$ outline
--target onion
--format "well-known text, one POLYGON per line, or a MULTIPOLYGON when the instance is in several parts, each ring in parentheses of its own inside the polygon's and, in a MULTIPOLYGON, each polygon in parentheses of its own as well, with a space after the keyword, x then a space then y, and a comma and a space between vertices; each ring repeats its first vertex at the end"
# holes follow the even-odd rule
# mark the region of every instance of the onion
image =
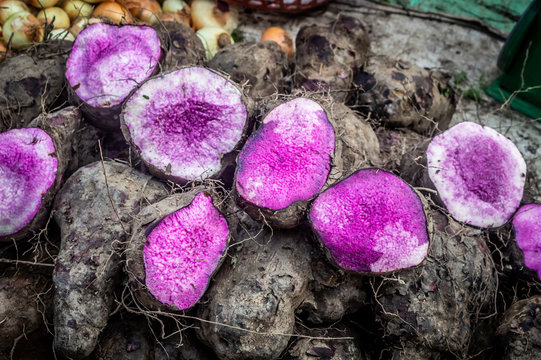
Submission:
POLYGON ((1 64, 6 57, 7 55, 7 50, 6 45, 2 42, 0 42, 0 62, 1 64))
POLYGON ((104 2, 98 5, 92 14, 93 17, 104 18, 111 20, 114 24, 129 24, 133 22, 131 15, 127 9, 121 5, 115 2, 104 2))
POLYGON ((61 40, 73 42, 75 38, 68 30, 64 29, 53 29, 49 34, 48 39, 51 40, 61 40))
POLYGON ((234 42, 232 38, 227 31, 221 28, 217 27, 206 27, 197 31, 196 34, 200 39, 204 46, 205 47, 207 60, 212 59, 217 52, 224 47, 233 43, 234 42))
POLYGON ((87 26, 94 23, 103 22, 103 20, 98 18, 81 18, 81 19, 74 23, 69 30, 70 33, 75 37, 87 26))
POLYGON ((287 54, 288 58, 292 58, 294 51, 294 45, 293 40, 291 36, 288 32, 281 28, 277 27, 268 27, 263 33, 261 37, 260 41, 273 41, 279 44, 285 54, 287 54))
POLYGON ((190 21, 191 19, 189 15, 184 12, 184 9, 183 11, 173 12, 166 12, 161 14, 159 18, 160 21, 164 22, 169 21, 173 22, 177 22, 187 26, 188 27, 190 27, 190 21))
POLYGON ((43 28, 39 20, 29 12, 22 11, 11 15, 6 21, 3 27, 3 36, 6 43, 9 43, 11 38, 11 47, 14 49, 22 49, 30 46, 35 42, 39 42, 43 40, 43 28))
POLYGON ((75 20, 76 18, 87 17, 91 16, 94 9, 94 6, 83 1, 79 0, 69 0, 64 2, 62 6, 63 10, 67 13, 71 21, 75 20))
POLYGON ((85 0, 85 2, 91 4, 95 4, 103 2, 114 2, 114 0, 85 0))
POLYGON ((67 29, 70 25, 70 20, 68 15, 63 9, 56 7, 52 7, 41 10, 37 15, 37 19, 44 23, 48 25, 52 23, 53 25, 53 29, 67 29))
POLYGON ((47 8, 55 6, 58 2, 60 0, 28 0, 30 1, 26 1, 31 5, 34 6, 34 7, 42 9, 43 8, 47 8))
POLYGON ((162 5, 162 8, 164 12, 168 12, 175 13, 175 12, 183 10, 183 8, 188 5, 183 1, 181 0, 165 0, 162 5))
POLYGON ((24 2, 16 0, 4 0, 0 2, 0 24, 4 24, 9 16, 15 13, 23 11, 29 11, 28 7, 24 2))
POLYGON ((192 21, 196 30, 206 27, 220 27, 230 33, 238 26, 238 13, 236 9, 226 3, 220 2, 217 5, 217 2, 213 0, 195 0, 191 3, 192 17, 192 21))
POLYGON ((151 24, 155 23, 162 12, 160 4, 155 0, 125 0, 126 8, 130 11, 132 15, 138 19, 151 24))

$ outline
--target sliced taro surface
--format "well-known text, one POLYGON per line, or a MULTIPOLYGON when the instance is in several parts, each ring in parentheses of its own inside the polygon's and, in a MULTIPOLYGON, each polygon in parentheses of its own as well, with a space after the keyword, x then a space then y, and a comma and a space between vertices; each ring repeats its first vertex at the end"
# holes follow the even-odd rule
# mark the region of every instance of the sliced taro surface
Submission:
POLYGON ((521 207, 514 216, 512 222, 517 244, 524 254, 524 264, 529 268, 537 272, 539 279, 541 279, 541 205, 537 204, 529 204, 521 207))
POLYGON ((287 213, 287 209, 294 207, 296 202, 306 202, 313 198, 322 188, 326 182, 330 171, 335 142, 334 130, 325 111, 318 103, 306 98, 298 98, 277 106, 265 117, 261 126, 249 139, 239 155, 235 181, 235 189, 242 204, 246 205, 248 213, 252 215, 251 209, 255 208, 272 212, 285 211, 283 219, 270 220, 280 227, 293 227, 296 223, 289 224, 287 218, 294 218, 297 214, 287 213))
POLYGON ((411 267, 418 265, 425 259, 429 245, 429 237, 427 227, 427 220, 421 198, 410 186, 397 176, 379 169, 365 169, 357 172, 320 194, 312 205, 309 216, 311 225, 332 260, 343 269, 359 272, 384 273, 411 267))
POLYGON ((146 285, 151 294, 162 303, 168 306, 174 306, 180 310, 188 309, 194 306, 205 292, 211 277, 219 265, 227 247, 229 236, 228 224, 225 218, 214 206, 212 197, 204 192, 200 192, 196 195, 191 204, 168 215, 163 219, 148 233, 143 251, 146 285))
POLYGON ((23 129, 13 129, 0 134, 0 240, 9 239, 28 226, 32 225, 33 221, 39 214, 43 199, 51 198, 46 195, 55 182, 57 174, 58 164, 55 147, 53 140, 45 131, 37 128, 27 128, 23 129))
POLYGON ((121 109, 121 104, 137 85, 158 71, 158 63, 161 57, 161 45, 156 30, 147 26, 136 26, 126 25, 121 27, 104 23, 96 23, 85 28, 76 38, 66 66, 66 76, 72 91, 70 95, 75 105, 82 105, 82 110, 87 118, 96 126, 108 130, 119 129, 118 117, 121 109))
POLYGON ((244 134, 249 126, 246 100, 237 86, 222 76, 202 67, 187 67, 175 71, 159 75, 146 81, 125 103, 122 113, 122 130, 126 138, 132 145, 153 174, 160 178, 181 182, 200 180, 212 177, 220 177, 233 160, 230 154, 239 147, 244 138, 244 134))
POLYGON ((427 158, 428 174, 437 191, 440 198, 455 219, 474 226, 485 228, 501 226, 509 220, 519 206, 522 199, 526 176, 526 164, 520 152, 512 142, 494 130, 471 122, 463 122, 451 128, 433 139, 427 148, 427 158))

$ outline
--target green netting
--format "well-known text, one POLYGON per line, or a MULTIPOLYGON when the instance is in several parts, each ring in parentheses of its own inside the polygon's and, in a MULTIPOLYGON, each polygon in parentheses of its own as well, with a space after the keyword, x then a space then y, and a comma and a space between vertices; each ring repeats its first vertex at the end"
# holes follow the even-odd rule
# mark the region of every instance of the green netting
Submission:
POLYGON ((380 2, 388 3, 423 11, 438 12, 448 13, 477 18, 505 32, 510 32, 518 19, 532 0, 380 0, 380 2))

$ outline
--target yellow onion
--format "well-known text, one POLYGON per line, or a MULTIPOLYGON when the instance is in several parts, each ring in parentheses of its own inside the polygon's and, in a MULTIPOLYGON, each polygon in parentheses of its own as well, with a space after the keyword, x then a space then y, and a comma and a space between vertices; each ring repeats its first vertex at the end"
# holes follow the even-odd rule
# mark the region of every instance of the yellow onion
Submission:
POLYGON ((87 3, 91 4, 95 4, 103 2, 111 2, 113 1, 114 3, 114 0, 83 0, 87 3))
POLYGON ((67 13, 71 21, 75 20, 76 18, 87 17, 91 16, 94 9, 94 6, 83 1, 79 0, 67 0, 62 5, 63 10, 67 13))
POLYGON ((35 43, 43 40, 43 27, 38 19, 29 12, 22 11, 11 15, 6 21, 3 27, 3 35, 5 43, 9 43, 11 38, 11 47, 14 49, 20 49, 28 47, 35 43))
POLYGON ((217 27, 206 27, 197 31, 196 34, 204 45, 206 52, 206 56, 207 60, 212 59, 217 52, 224 47, 233 43, 234 42, 232 38, 227 31, 221 28, 217 27))
POLYGON ((71 34, 75 37, 87 26, 94 23, 103 22, 103 20, 99 18, 81 18, 81 19, 77 21, 73 24, 69 30, 70 34, 71 34))
POLYGON ((156 22, 158 18, 162 11, 160 4, 155 0, 124 0, 126 7, 134 17, 145 22, 152 24, 156 22))
POLYGON ((0 2, 0 24, 4 24, 9 16, 15 13, 23 11, 29 11, 28 6, 24 2, 16 0, 4 0, 0 2))
POLYGON ((238 12, 236 8, 225 3, 219 3, 222 5, 218 5, 216 1, 212 0, 195 0, 191 3, 192 17, 192 22, 196 30, 206 27, 220 27, 230 33, 238 26, 238 12), (228 11, 222 11, 221 8, 228 11))
POLYGON ((55 6, 59 1, 60 0, 31 0, 27 1, 29 4, 37 8, 47 8, 55 6))
POLYGON ((285 54, 287 54, 288 58, 292 58, 294 54, 294 43, 292 38, 290 34, 285 30, 281 28, 277 27, 268 27, 263 33, 261 37, 260 41, 273 41, 279 44, 285 54))
POLYGON ((104 18, 111 20, 114 24, 129 24, 133 22, 131 15, 127 9, 121 5, 115 2, 104 2, 98 5, 92 14, 93 17, 104 18))
POLYGON ((64 29, 54 29, 49 33, 48 38, 50 40, 61 40, 73 42, 75 38, 68 30, 64 29))
POLYGON ((187 5, 184 1, 180 0, 165 0, 162 5, 162 8, 164 12, 168 12, 175 13, 175 12, 183 10, 187 5))
POLYGON ((159 20, 163 22, 169 21, 176 22, 180 23, 189 27, 190 27, 190 16, 184 11, 186 8, 184 10, 175 12, 165 12, 160 15, 159 20))
POLYGON ((37 15, 37 19, 44 23, 48 25, 52 23, 53 25, 53 29, 66 29, 70 27, 70 20, 68 15, 63 9, 56 7, 52 7, 41 10, 37 15))

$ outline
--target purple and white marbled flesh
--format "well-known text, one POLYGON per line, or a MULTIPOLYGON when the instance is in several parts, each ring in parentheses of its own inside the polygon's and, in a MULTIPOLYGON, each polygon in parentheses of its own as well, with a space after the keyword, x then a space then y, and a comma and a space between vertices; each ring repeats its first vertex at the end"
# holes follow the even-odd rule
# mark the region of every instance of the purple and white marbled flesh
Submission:
POLYGON ((274 109, 265 117, 261 126, 248 140, 238 157, 238 165, 235 182, 236 190, 243 199, 257 206, 273 210, 283 209, 297 201, 309 200, 318 193, 326 182, 330 169, 335 140, 334 130, 328 119, 324 109, 317 103, 307 98, 298 98, 280 105, 274 109))
POLYGON ((123 120, 133 144, 139 149, 142 159, 148 164, 160 170, 168 176, 180 181, 203 180, 217 174, 221 168, 221 156, 234 150, 241 139, 247 122, 247 110, 240 90, 225 78, 211 71, 201 67, 190 67, 160 75, 146 81, 127 101, 122 112, 123 120))
POLYGON ((160 41, 156 32, 153 28, 146 26, 119 26, 102 23, 96 23, 87 27, 77 36, 66 64, 66 77, 69 83, 81 100, 94 107, 110 107, 120 104, 137 85, 153 74, 158 64, 161 54, 161 48, 160 41))
POLYGON ((384 273, 416 266, 424 260, 428 252, 429 240, 426 217, 421 200, 409 185, 395 175, 379 169, 365 169, 357 172, 320 194, 313 203, 309 214, 311 225, 337 264, 347 270, 363 272, 384 273))
POLYGON ((529 204, 521 207, 514 216, 512 222, 516 240, 519 247, 523 252, 524 256, 524 262, 527 267, 537 272, 539 278, 541 279, 541 205, 537 204, 529 204))
POLYGON ((37 128, 27 128, 23 129, 13 129, 0 134, 0 237, 14 234, 29 224, 36 215, 41 205, 43 197, 55 181, 58 165, 58 161, 54 154, 55 148, 53 141, 47 133, 37 128))
POLYGON ((229 233, 228 225, 225 219, 213 205, 212 198, 203 192, 198 194, 190 205, 175 212, 165 217, 149 234, 143 252, 146 276, 146 285, 151 293, 162 303, 169 306, 174 305, 180 310, 187 309, 195 305, 204 293, 212 275, 216 269, 226 249, 229 233))
POLYGON ((512 142, 494 130, 471 122, 466 122, 456 125, 433 139, 427 148, 427 160, 429 177, 435 186, 439 196, 452 216, 457 220, 475 226, 484 228, 498 227, 506 223, 512 216, 520 204, 523 193, 526 176, 526 164, 520 152, 512 142))

